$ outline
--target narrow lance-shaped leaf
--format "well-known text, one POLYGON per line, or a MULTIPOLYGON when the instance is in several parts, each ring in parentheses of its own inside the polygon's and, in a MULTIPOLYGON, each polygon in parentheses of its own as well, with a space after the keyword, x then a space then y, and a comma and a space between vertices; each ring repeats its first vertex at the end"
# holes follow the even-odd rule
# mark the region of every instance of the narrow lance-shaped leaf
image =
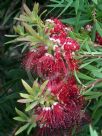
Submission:
POLYGON ((21 117, 14 117, 13 119, 17 121, 23 122, 27 121, 27 120, 21 117))
POLYGON ((16 102, 23 103, 29 103, 33 101, 34 100, 28 99, 20 99, 16 102))
POLYGON ((74 73, 75 77, 79 84, 83 84, 82 83, 79 78, 78 79, 77 72, 75 70, 74 73))
POLYGON ((38 79, 34 81, 33 86, 34 87, 32 87, 34 91, 34 95, 37 95, 38 94, 40 90, 39 85, 37 81, 38 81, 38 79))
POLYGON ((48 80, 47 80, 40 86, 40 90, 43 91, 48 83, 48 80))
POLYGON ((91 0, 96 4, 98 4, 98 1, 96 0, 91 0))
POLYGON ((25 88, 29 94, 33 94, 33 89, 23 80, 22 79, 22 83, 25 88))
POLYGON ((28 129, 27 134, 29 135, 33 127, 34 129, 36 127, 36 123, 34 123, 30 125, 28 129))
POLYGON ((27 115, 25 114, 21 111, 16 108, 15 109, 18 115, 22 117, 24 119, 28 119, 27 115))
POLYGON ((99 23, 97 21, 96 23, 96 29, 100 35, 101 37, 102 35, 102 29, 99 23))
POLYGON ((79 6, 79 0, 76 0, 75 3, 75 8, 76 14, 77 14, 79 6))
POLYGON ((29 25, 23 22, 23 24, 26 30, 33 36, 40 41, 43 41, 43 38, 37 34, 35 30, 29 25))
POLYGON ((37 12, 35 13, 38 14, 39 8, 39 3, 35 3, 34 5, 33 12, 37 12))
POLYGON ((27 13, 30 17, 32 13, 29 9, 26 4, 23 4, 23 7, 26 13, 27 13))
POLYGON ((98 136, 97 132, 94 130, 93 129, 91 125, 89 125, 90 132, 90 136, 98 136))
POLYGON ((71 0, 66 3, 68 3, 59 15, 58 17, 62 15, 71 5, 73 2, 73 0, 71 0))
POLYGON ((20 96, 24 98, 29 99, 30 97, 30 95, 24 93, 20 93, 20 96))
POLYGON ((18 129, 18 131, 14 134, 17 135, 19 134, 28 128, 29 124, 28 122, 27 124, 26 124, 18 129))
POLYGON ((33 109, 38 103, 38 101, 36 101, 32 103, 26 106, 28 107, 24 110, 26 111, 29 111, 33 109))

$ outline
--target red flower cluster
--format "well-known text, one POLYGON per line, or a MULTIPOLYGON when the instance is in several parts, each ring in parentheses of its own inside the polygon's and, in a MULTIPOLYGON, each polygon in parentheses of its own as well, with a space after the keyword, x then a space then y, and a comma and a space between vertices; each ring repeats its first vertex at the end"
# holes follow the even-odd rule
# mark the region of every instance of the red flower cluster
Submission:
POLYGON ((67 105, 62 104, 58 103, 55 103, 50 107, 43 108, 41 112, 39 112, 39 116, 38 116, 37 120, 40 121, 40 127, 39 136, 60 136, 65 135, 65 131, 63 130, 65 130, 69 131, 70 129, 71 128, 80 124, 81 119, 83 115, 83 112, 81 116, 80 114, 80 107, 77 106, 73 104, 67 105))
POLYGON ((96 34, 96 42, 101 45, 102 45, 102 35, 101 37, 97 31, 96 34))
POLYGON ((47 108, 46 106, 42 107, 38 106, 36 109, 37 119, 38 125, 40 128, 40 132, 39 136, 47 136, 45 135, 52 136, 57 136, 64 135, 64 132, 60 135, 59 132, 59 128, 62 132, 65 129, 69 129, 69 130, 73 127, 80 124, 84 115, 82 111, 83 105, 83 98, 80 94, 77 84, 73 75, 73 70, 78 69, 77 61, 73 57, 75 53, 80 47, 78 43, 73 39, 69 37, 68 36, 68 32, 72 30, 72 28, 69 29, 68 27, 64 25, 57 19, 49 19, 51 20, 46 20, 53 24, 54 27, 50 30, 49 41, 50 39, 53 43, 53 48, 52 46, 53 52, 52 50, 53 54, 49 54, 47 49, 46 46, 42 45, 39 46, 35 49, 27 53, 23 60, 23 65, 25 69, 30 70, 37 73, 38 76, 43 80, 44 80, 48 79, 49 81, 47 85, 47 89, 49 90, 52 97, 49 103, 49 105, 47 108))

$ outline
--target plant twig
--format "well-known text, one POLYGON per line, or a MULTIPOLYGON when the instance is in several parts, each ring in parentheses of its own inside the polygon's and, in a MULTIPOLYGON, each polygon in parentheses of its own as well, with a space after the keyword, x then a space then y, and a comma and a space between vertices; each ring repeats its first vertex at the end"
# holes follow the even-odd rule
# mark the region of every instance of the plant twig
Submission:
POLYGON ((83 91, 87 90, 87 89, 92 87, 93 86, 94 87, 97 83, 102 82, 102 78, 100 78, 98 79, 92 83, 90 83, 90 84, 86 86, 81 89, 83 91))
POLYGON ((89 58, 94 57, 98 58, 102 58, 102 55, 94 54, 96 55, 88 54, 84 54, 86 55, 81 55, 80 59, 81 58, 86 58, 84 57, 88 58, 87 57, 89 58))

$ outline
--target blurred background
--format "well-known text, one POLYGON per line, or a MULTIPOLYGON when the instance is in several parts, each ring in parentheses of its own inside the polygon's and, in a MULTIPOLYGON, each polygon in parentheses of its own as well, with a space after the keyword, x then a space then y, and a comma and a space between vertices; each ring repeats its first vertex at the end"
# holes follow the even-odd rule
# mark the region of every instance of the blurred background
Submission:
MULTIPOLYGON (((89 34, 91 39, 94 43, 95 39, 96 33, 97 30, 101 35, 102 33, 102 0, 35 0, 0 0, 0 136, 14 136, 16 131, 18 127, 17 122, 12 119, 16 115, 15 111, 15 107, 19 107, 20 106, 20 109, 22 109, 21 105, 19 105, 16 102, 19 97, 19 91, 20 93, 23 89, 23 88, 21 84, 21 79, 28 79, 28 75, 27 74, 23 69, 21 65, 22 53, 22 47, 16 43, 5 44, 9 41, 13 39, 10 36, 10 35, 15 34, 14 29, 13 30, 15 24, 20 23, 14 18, 19 16, 23 11, 23 4, 26 3, 30 9, 32 9, 34 4, 34 2, 39 2, 40 6, 40 12, 45 11, 43 10, 47 9, 47 14, 42 18, 45 19, 49 17, 57 17, 61 19, 63 23, 69 24, 70 25, 74 27, 76 33, 80 32, 81 28, 90 23, 93 27, 92 32, 89 34), (96 25, 96 21, 97 19, 97 23, 96 25), (8 36, 5 35, 9 35, 8 39, 8 36)), ((90 113, 94 113, 93 120, 95 120, 96 129, 101 130, 102 128, 102 96, 98 99, 93 101, 94 105, 89 105, 89 109, 90 113)), ((89 132, 86 133, 88 134, 83 134, 80 136, 90 136, 89 132)), ((24 133, 20 134, 20 136, 26 136, 26 135, 25 131, 24 133)), ((98 136, 94 134, 96 133, 91 133, 95 135, 90 135, 93 136, 98 136)), ((100 68, 102 66, 101 62, 100 64, 100 68)), ((87 131, 87 127, 85 128, 86 130, 84 131, 87 131)), ((101 136, 101 132, 99 136, 101 136)))

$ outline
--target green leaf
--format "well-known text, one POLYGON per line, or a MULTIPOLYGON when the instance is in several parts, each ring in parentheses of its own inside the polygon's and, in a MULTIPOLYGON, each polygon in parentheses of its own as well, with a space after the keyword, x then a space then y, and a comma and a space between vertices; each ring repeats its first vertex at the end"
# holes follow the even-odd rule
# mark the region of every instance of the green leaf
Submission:
POLYGON ((38 79, 34 81, 33 86, 34 95, 38 95, 38 94, 40 90, 39 84, 38 83, 38 79))
POLYGON ((24 98, 29 99, 30 97, 30 95, 24 93, 20 93, 20 96, 24 98))
POLYGON ((26 106, 28 107, 24 110, 27 111, 32 110, 38 103, 38 101, 36 101, 32 103, 26 106))
POLYGON ((19 121, 24 122, 28 120, 23 119, 25 118, 19 117, 14 117, 13 119, 17 121, 19 121))
POLYGON ((24 119, 28 119, 27 115, 25 114, 21 111, 16 108, 15 109, 17 114, 24 119))
POLYGON ((39 8, 39 3, 35 3, 33 9, 33 13, 34 11, 37 15, 38 14, 39 8))
POLYGON ((91 53, 91 51, 90 47, 86 41, 86 48, 89 53, 91 53))
POLYGON ((43 39, 43 37, 39 36, 39 35, 31 26, 26 23, 23 22, 23 25, 28 33, 35 37, 37 40, 44 42, 43 39))
POLYGON ((47 80, 40 86, 40 90, 43 91, 46 87, 47 83, 48 85, 48 80, 47 80))
POLYGON ((31 16, 32 13, 29 9, 26 4, 23 4, 24 11, 28 14, 27 15, 31 16))
POLYGON ((96 25, 94 23, 93 25, 91 37, 92 41, 95 41, 96 33, 96 25))
POLYGON ((76 32, 78 32, 80 28, 80 23, 79 25, 81 14, 81 12, 78 12, 78 14, 76 16, 75 29, 76 32))
POLYGON ((101 96, 102 96, 102 92, 95 92, 91 91, 84 94, 84 96, 87 97, 85 98, 90 100, 91 99, 96 99, 101 96))
POLYGON ((96 29, 100 35, 101 37, 102 35, 102 29, 99 23, 97 21, 96 23, 96 29))
POLYGON ((62 15, 71 5, 73 2, 73 0, 68 1, 66 2, 68 3, 59 15, 58 17, 62 15))
POLYGON ((96 0, 91 0, 96 4, 98 4, 98 1, 96 0))
POLYGON ((93 71, 92 73, 95 77, 100 78, 102 78, 102 73, 98 71, 93 71))
POLYGON ((88 62, 83 64, 79 67, 80 69, 86 66, 95 61, 99 60, 99 58, 94 58, 96 59, 92 59, 88 62))
POLYGON ((99 107, 101 110, 102 104, 102 96, 95 104, 93 107, 94 109, 94 111, 92 115, 92 117, 93 119, 96 114, 97 116, 97 113, 95 112, 99 111, 99 107))
POLYGON ((77 14, 79 7, 79 0, 76 0, 75 3, 75 8, 76 14, 77 14))
POLYGON ((89 62, 87 63, 82 64, 79 68, 81 68, 79 69, 83 68, 93 62, 89 62))
POLYGON ((98 133, 94 130, 93 129, 91 125, 89 125, 90 132, 90 136, 98 136, 98 133))
POLYGON ((79 84, 83 84, 82 83, 79 78, 76 71, 74 71, 75 78, 76 78, 79 84))
POLYGON ((90 64, 84 67, 84 68, 90 71, 91 72, 95 71, 99 71, 99 69, 94 66, 90 64))
POLYGON ((76 18, 74 16, 74 18, 62 19, 61 20, 62 22, 67 24, 74 25, 75 25, 76 18))
POLYGON ((29 125, 29 123, 26 124, 18 129, 16 133, 14 134, 17 135, 27 129, 29 125))
POLYGON ((29 103, 33 101, 34 100, 28 99, 20 99, 16 102, 23 103, 29 103))
POLYGON ((36 79, 33 84, 33 90, 36 90, 34 89, 39 88, 38 79, 36 79))
POLYGON ((78 77, 85 80, 95 80, 95 79, 87 75, 80 72, 78 72, 78 77))
POLYGON ((29 135, 33 127, 34 129, 36 127, 36 123, 34 123, 30 125, 28 129, 27 134, 29 135))
POLYGON ((29 94, 33 94, 33 89, 23 80, 22 79, 22 83, 26 90, 29 94))
MULTIPOLYGON (((92 117, 94 121, 94 124, 96 124, 100 121, 98 120, 101 120, 102 116, 102 107, 98 109, 95 113, 93 117, 92 117)), ((102 105, 101 104, 101 106, 102 106, 102 105)))

